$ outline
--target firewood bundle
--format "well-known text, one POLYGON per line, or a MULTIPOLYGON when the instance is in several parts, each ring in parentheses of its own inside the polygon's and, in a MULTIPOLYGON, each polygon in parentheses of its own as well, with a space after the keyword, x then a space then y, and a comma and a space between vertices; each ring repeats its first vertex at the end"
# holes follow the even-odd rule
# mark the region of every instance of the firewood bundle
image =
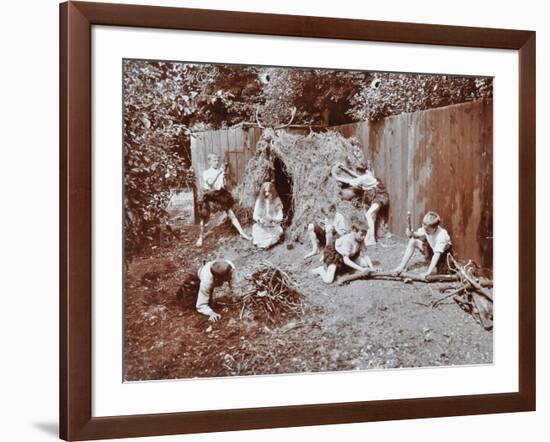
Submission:
POLYGON ((303 297, 296 285, 289 275, 284 271, 272 265, 265 265, 254 271, 248 278, 242 299, 241 318, 247 314, 252 314, 255 318, 263 317, 272 323, 280 323, 289 317, 302 316, 304 312, 303 297))
POLYGON ((460 283, 459 287, 455 289, 452 294, 452 298, 462 310, 469 314, 486 330, 492 330, 493 326, 493 296, 487 287, 493 284, 483 278, 479 278, 474 274, 477 266, 472 260, 468 261, 465 265, 461 265, 452 255, 448 255, 448 263, 451 270, 459 279, 460 283))

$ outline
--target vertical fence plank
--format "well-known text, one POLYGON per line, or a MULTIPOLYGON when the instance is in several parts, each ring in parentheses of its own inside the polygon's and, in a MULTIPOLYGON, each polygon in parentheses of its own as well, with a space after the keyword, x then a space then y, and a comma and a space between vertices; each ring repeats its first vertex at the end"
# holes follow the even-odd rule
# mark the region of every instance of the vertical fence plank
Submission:
POLYGON ((242 128, 238 128, 234 130, 233 137, 233 141, 235 145, 234 148, 238 153, 237 169, 237 173, 239 177, 239 182, 241 181, 244 175, 244 171, 246 162, 247 161, 246 156, 246 152, 244 146, 242 135, 242 128))
POLYGON ((415 197, 414 162, 414 155, 417 142, 417 137, 418 129, 414 122, 414 114, 406 114, 407 134, 407 142, 406 140, 407 152, 407 209, 411 214, 411 223, 414 228, 418 221, 415 205, 415 197))
MULTIPOLYGON (((389 117, 379 121, 355 123, 329 128, 347 137, 356 137, 366 157, 372 164, 375 174, 386 186, 390 195, 389 228, 396 236, 403 236, 406 225, 406 211, 412 211, 413 225, 418 226, 425 211, 434 210, 439 212, 453 237, 454 243, 459 255, 473 259, 489 270, 492 266, 493 151, 492 102, 475 101, 446 107, 389 117)), ((198 175, 207 165, 207 153, 216 152, 223 156, 228 152, 228 160, 237 183, 242 180, 248 161, 253 157, 256 145, 262 134, 262 129, 252 127, 247 129, 238 128, 221 131, 209 131, 197 134, 191 140, 191 151, 193 166, 198 175)), ((310 131, 306 128, 291 130, 296 134, 306 134, 310 131)))

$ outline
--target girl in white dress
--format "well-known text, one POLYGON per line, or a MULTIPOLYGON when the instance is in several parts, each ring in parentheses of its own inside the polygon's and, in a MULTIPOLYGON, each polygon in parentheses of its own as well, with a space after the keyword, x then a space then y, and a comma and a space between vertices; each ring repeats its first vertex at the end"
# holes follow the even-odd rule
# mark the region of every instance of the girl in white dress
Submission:
POLYGON ((253 244, 260 248, 266 249, 276 244, 281 238, 283 234, 283 230, 281 224, 283 220, 283 205, 272 182, 266 182, 261 185, 260 192, 256 201, 253 215, 253 219, 255 223, 252 230, 253 244))

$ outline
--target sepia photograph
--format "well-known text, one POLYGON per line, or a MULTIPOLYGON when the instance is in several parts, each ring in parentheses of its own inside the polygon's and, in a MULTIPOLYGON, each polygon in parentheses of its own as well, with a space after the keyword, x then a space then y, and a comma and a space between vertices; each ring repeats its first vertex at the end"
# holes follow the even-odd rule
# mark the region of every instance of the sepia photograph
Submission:
POLYGON ((412 73, 127 59, 122 64, 123 76, 124 310, 124 382, 136 381, 440 367, 493 364, 493 77, 464 76, 459 73, 412 73))

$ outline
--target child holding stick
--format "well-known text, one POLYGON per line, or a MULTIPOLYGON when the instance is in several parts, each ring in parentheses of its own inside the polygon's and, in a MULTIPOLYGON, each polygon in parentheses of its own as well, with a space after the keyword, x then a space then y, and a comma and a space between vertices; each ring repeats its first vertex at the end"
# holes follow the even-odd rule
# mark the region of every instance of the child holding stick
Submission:
POLYGON ((440 226, 441 221, 440 216, 432 211, 428 211, 423 218, 423 226, 413 232, 408 226, 406 230, 406 235, 410 238, 404 255, 398 267, 393 270, 393 275, 398 275, 405 271, 409 261, 416 250, 420 250, 424 255, 429 264, 427 270, 420 275, 424 278, 435 273, 448 273, 447 260, 447 255, 452 252, 452 244, 450 236, 447 230, 440 226))
POLYGON ((204 224, 208 222, 211 212, 224 211, 230 219, 233 225, 237 230, 242 238, 249 240, 252 238, 245 233, 232 209, 235 203, 234 199, 230 192, 226 187, 225 168, 221 166, 220 157, 216 154, 209 154, 207 160, 210 167, 202 173, 202 181, 201 186, 204 194, 200 203, 200 234, 196 246, 201 248, 203 241, 204 224))

